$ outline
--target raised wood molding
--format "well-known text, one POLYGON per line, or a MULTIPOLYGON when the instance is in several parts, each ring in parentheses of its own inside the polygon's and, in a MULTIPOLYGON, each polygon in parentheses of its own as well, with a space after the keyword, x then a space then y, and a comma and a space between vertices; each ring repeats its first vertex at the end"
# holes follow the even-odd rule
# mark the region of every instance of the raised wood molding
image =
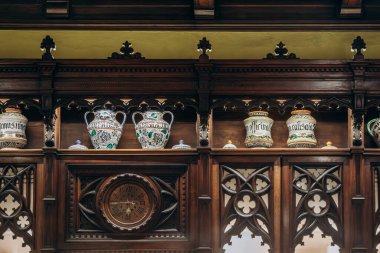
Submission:
POLYGON ((84 29, 105 30, 109 29, 134 30, 227 30, 296 30, 378 30, 380 25, 380 4, 375 1, 349 0, 337 1, 333 0, 315 1, 306 1, 298 0, 285 2, 278 0, 274 0, 269 3, 262 1, 248 1, 182 0, 172 1, 164 0, 135 2, 131 1, 115 1, 99 0, 95 2, 87 0, 78 1, 60 0, 54 0, 34 1, 20 0, 15 3, 8 1, 2 3, 0 28, 11 29, 21 28, 38 29, 84 29))
POLYGON ((195 19, 213 19, 215 16, 215 11, 214 4, 215 6, 214 0, 194 0, 194 15, 195 19))
POLYGON ((46 0, 45 7, 46 5, 46 17, 49 18, 67 18, 69 15, 69 0, 46 0))
POLYGON ((340 11, 340 16, 343 18, 356 18, 361 17, 363 13, 362 6, 362 0, 342 0, 340 11))

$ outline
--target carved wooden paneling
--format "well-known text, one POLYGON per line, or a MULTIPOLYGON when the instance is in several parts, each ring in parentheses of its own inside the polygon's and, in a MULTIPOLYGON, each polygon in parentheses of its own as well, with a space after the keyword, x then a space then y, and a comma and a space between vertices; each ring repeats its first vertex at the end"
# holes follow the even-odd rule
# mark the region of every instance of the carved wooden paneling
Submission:
POLYGON ((272 190, 272 166, 266 165, 262 166, 258 165, 253 165, 249 167, 245 166, 233 166, 221 165, 221 194, 222 222, 221 226, 222 238, 222 247, 226 244, 232 244, 231 240, 233 236, 239 236, 247 227, 254 236, 260 236, 262 240, 262 245, 266 244, 271 248, 273 244, 272 234, 273 236, 273 224, 271 214, 273 207, 271 203, 273 195, 272 190))
POLYGON ((34 164, 0 164, 0 234, 2 237, 9 228, 16 237, 22 237, 24 241, 24 246, 28 245, 33 249, 34 241, 34 219, 35 195, 35 170, 36 168, 34 164))
MULTIPOLYGON (((108 167, 109 172, 96 173, 88 174, 89 167, 87 165, 83 171, 79 165, 74 168, 71 168, 68 177, 68 200, 67 204, 70 211, 68 214, 68 223, 69 239, 74 240, 95 240, 99 239, 108 240, 125 240, 138 239, 153 240, 165 238, 167 239, 174 238, 178 239, 187 237, 187 227, 186 219, 188 214, 187 205, 187 175, 183 167, 169 175, 160 173, 159 167, 155 173, 149 172, 146 166, 136 166, 128 167, 127 173, 117 166, 113 169, 108 167), (135 183, 141 185, 151 185, 145 187, 148 195, 153 197, 142 201, 148 210, 151 205, 153 208, 151 217, 137 227, 129 229, 119 225, 112 225, 113 223, 107 219, 106 211, 108 207, 105 206, 107 201, 107 187, 111 189, 112 181, 117 181, 117 179, 125 177, 125 183, 135 183), (142 170, 147 173, 141 173, 142 170)), ((144 212, 144 207, 136 204, 139 200, 125 200, 129 196, 125 196, 116 203, 114 199, 112 203, 116 208, 118 206, 128 213, 137 211, 144 212)), ((97 166, 98 170, 103 170, 104 166, 97 166)), ((111 193, 111 198, 115 198, 117 194, 111 193)), ((113 214, 118 213, 117 209, 113 214)))
POLYGON ((343 183, 342 180, 342 165, 338 164, 334 165, 327 164, 327 165, 320 164, 314 165, 292 164, 292 188, 291 192, 292 196, 292 209, 293 223, 290 225, 291 229, 291 247, 294 248, 298 245, 303 245, 305 236, 312 235, 315 229, 319 228, 325 236, 331 236, 334 243, 343 248, 343 241, 342 200, 343 183))
POLYGON ((379 209, 380 201, 379 203, 380 197, 380 189, 379 185, 380 181, 379 182, 380 176, 380 166, 376 165, 378 166, 373 166, 374 174, 373 172, 374 178, 374 190, 374 212, 375 212, 373 238, 374 236, 373 243, 374 248, 378 248, 380 245, 380 207, 379 209))

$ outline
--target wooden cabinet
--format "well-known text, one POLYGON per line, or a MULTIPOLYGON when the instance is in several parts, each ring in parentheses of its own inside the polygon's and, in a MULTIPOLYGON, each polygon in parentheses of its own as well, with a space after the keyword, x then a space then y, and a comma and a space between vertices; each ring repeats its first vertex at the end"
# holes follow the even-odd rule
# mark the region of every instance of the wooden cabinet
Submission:
POLYGON ((293 252, 317 227, 345 252, 373 252, 379 243, 378 170, 380 152, 365 130, 365 123, 377 117, 380 100, 380 60, 337 61, 311 60, 209 60, 204 53, 198 60, 157 60, 135 59, 83 60, 0 60, 1 100, 0 107, 20 106, 29 121, 27 128, 28 145, 22 150, 0 150, 0 213, 1 217, 0 233, 10 228, 37 252, 83 253, 88 252, 200 252, 219 252, 246 228, 274 252, 293 252), (127 119, 118 148, 114 150, 93 150, 84 119, 84 113, 99 107, 121 110, 127 113, 127 119), (133 112, 149 108, 172 111, 175 117, 170 138, 166 148, 161 150, 143 150, 137 140, 131 118, 133 112), (294 108, 309 108, 316 121, 317 148, 308 149, 291 149, 285 144, 288 137, 286 122, 294 108), (243 121, 254 107, 267 110, 274 123, 272 130, 273 147, 266 149, 249 149, 244 146, 245 131, 243 121), (26 236, 24 225, 16 220, 25 213, 33 234, 26 236), (79 138, 90 150, 67 150, 79 138), (193 148, 185 150, 170 149, 182 139, 193 148), (15 207, 9 215, 1 203, 8 201, 23 208, 15 207), (229 150, 221 148, 229 139, 239 148, 229 150), (320 149, 330 140, 339 149, 320 149), (118 225, 113 226, 112 220, 118 220, 118 225), (22 168, 34 168, 28 172, 22 168))

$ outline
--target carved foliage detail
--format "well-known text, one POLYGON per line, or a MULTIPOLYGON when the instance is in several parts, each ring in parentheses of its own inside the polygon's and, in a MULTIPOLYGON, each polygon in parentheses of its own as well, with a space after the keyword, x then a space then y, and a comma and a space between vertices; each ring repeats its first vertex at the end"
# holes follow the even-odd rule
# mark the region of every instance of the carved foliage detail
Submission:
POLYGON ((34 177, 35 165, 12 165, 4 164, 0 166, 0 235, 3 235, 9 228, 15 236, 22 237, 27 245, 33 247, 33 226, 34 218, 33 220, 34 200, 34 177))
POLYGON ((236 169, 222 165, 221 170, 222 177, 221 182, 223 204, 222 227, 224 232, 222 236, 222 245, 227 243, 231 245, 231 240, 232 236, 240 235, 246 227, 248 228, 254 236, 261 236, 262 240, 262 245, 267 244, 272 247, 271 233, 272 235, 272 226, 270 214, 270 208, 268 200, 270 195, 272 182, 270 176, 271 167, 267 166, 251 169, 252 168, 236 169))
POLYGON ((318 227, 322 231, 324 235, 328 235, 332 237, 334 243, 342 247, 343 237, 343 230, 341 216, 341 194, 342 190, 341 173, 341 165, 337 165, 329 167, 305 167, 293 165, 293 204, 295 209, 293 223, 293 247, 295 248, 298 244, 303 245, 303 236, 312 235, 314 229, 318 227))

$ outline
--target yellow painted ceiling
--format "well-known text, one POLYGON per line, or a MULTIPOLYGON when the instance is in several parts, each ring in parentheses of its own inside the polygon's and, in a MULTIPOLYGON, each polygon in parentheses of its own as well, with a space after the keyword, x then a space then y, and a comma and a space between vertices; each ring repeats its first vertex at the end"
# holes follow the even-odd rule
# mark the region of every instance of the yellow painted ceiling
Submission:
POLYGON ((133 48, 148 59, 188 59, 197 58, 199 54, 196 50, 196 46, 199 40, 205 36, 210 40, 213 50, 209 56, 213 59, 262 59, 268 52, 272 52, 279 41, 283 41, 289 50, 302 59, 351 59, 353 54, 350 50, 352 40, 358 35, 362 36, 367 44, 366 58, 375 58, 380 59, 380 32, 366 31, 326 31, 304 32, 242 32, 220 31, 89 31, 77 30, 73 31, 63 30, 0 30, 0 58, 40 58, 42 53, 39 49, 41 41, 46 35, 50 35, 56 43, 57 49, 54 53, 55 59, 76 59, 80 58, 93 59, 105 59, 115 51, 119 51, 122 43, 127 40, 133 43, 133 48))

